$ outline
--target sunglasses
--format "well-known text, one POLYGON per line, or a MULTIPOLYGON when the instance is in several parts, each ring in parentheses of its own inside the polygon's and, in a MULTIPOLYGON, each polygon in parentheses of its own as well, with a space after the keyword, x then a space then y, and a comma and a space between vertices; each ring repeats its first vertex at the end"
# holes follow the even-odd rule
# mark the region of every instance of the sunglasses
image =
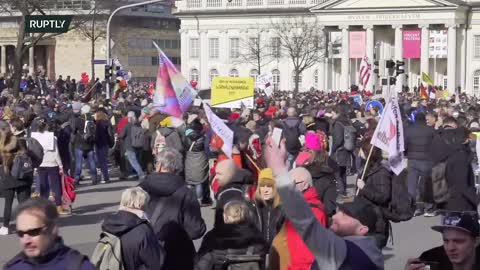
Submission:
POLYGON ((18 230, 16 233, 19 238, 23 238, 25 234, 31 237, 35 237, 40 235, 47 227, 46 225, 43 226, 38 228, 32 229, 26 231, 22 231, 18 230))

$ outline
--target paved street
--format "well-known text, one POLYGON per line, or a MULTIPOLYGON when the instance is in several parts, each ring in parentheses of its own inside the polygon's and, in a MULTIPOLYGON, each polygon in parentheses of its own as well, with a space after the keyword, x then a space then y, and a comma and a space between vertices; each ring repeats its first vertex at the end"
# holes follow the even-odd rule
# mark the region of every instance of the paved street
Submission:
MULTIPOLYGON (((61 218, 61 233, 67 244, 79 250, 85 254, 90 255, 98 239, 102 219, 107 215, 116 211, 120 198, 121 190, 131 186, 136 185, 136 181, 123 181, 109 184, 94 186, 87 185, 79 187, 77 200, 74 209, 74 215, 67 217, 61 218)), ((407 258, 413 256, 420 254, 425 249, 441 244, 441 239, 439 234, 431 231, 428 227, 438 222, 438 218, 433 218, 427 219, 419 216, 410 222, 393 225, 394 245, 389 244, 388 248, 384 252, 386 260, 386 269, 402 269, 407 258)), ((0 268, 10 258, 19 252, 20 248, 15 235, 0 237, 0 268)), ((213 222, 213 211, 209 208, 203 208, 202 213, 210 230, 213 222)), ((0 198, 0 209, 3 209, 3 198, 0 198)), ((0 221, 2 220, 3 212, 0 212, 0 221)))

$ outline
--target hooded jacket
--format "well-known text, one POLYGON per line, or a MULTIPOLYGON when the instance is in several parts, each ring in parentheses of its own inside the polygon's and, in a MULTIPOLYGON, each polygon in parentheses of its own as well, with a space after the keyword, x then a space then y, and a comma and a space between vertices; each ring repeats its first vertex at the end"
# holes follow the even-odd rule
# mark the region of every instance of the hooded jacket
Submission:
POLYGON ((293 182, 286 171, 276 176, 277 186, 282 202, 282 208, 295 229, 308 248, 314 256, 318 269, 347 270, 384 270, 384 260, 382 252, 377 246, 374 238, 367 236, 351 236, 342 238, 324 227, 315 217, 312 210, 301 194, 295 190, 293 182))
POLYGON ((102 224, 102 230, 112 234, 120 238, 122 251, 122 257, 124 268, 125 270, 148 269, 162 269, 163 262, 165 258, 165 252, 159 243, 151 226, 148 221, 140 218, 136 215, 127 211, 120 210, 116 213, 107 217, 102 224))
POLYGON ((150 201, 146 211, 147 214, 150 218, 154 231, 158 239, 164 242, 164 247, 166 251, 165 269, 183 269, 188 270, 193 268, 193 259, 195 255, 195 249, 192 240, 198 239, 205 233, 206 227, 205 223, 201 216, 200 207, 194 191, 187 187, 183 178, 175 174, 169 173, 154 173, 148 176, 139 186, 143 188, 150 196, 150 201))
MULTIPOLYGON (((287 219, 280 231, 273 241, 272 246, 272 250, 270 258, 272 269, 287 270, 309 270, 314 262, 315 258, 306 245, 299 234, 295 229, 291 221, 287 219)), ((309 187, 303 194, 304 199, 309 205, 317 221, 324 226, 326 226, 327 222, 323 204, 322 204, 314 187, 309 187)))
POLYGON ((79 270, 95 270, 95 267, 89 262, 87 257, 79 253, 79 252, 64 245, 63 240, 59 237, 48 250, 41 256, 33 259, 26 257, 23 252, 20 253, 13 258, 4 266, 4 270, 57 270, 74 269, 80 264, 79 270))

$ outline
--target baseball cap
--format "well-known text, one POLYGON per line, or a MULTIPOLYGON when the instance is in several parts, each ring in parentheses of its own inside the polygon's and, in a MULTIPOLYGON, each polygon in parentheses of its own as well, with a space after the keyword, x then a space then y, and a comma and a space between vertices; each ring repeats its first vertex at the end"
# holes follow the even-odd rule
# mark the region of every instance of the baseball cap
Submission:
POLYGON ((480 226, 478 221, 479 219, 477 212, 460 212, 452 211, 450 212, 444 212, 441 221, 441 225, 431 227, 434 231, 442 232, 446 229, 456 229, 464 231, 470 234, 475 237, 480 236, 480 226))
POLYGON ((371 203, 370 203, 365 199, 361 197, 356 197, 353 202, 349 202, 341 204, 336 204, 340 211, 353 218, 358 220, 361 224, 369 228, 369 233, 372 233, 376 231, 377 215, 373 208, 371 203))

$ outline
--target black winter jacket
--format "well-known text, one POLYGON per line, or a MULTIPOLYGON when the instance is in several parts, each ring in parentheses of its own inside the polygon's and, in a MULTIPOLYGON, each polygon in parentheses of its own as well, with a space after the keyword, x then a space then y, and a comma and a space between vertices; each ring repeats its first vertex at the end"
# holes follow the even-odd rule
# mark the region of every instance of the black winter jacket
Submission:
POLYGON ((384 165, 380 163, 381 164, 375 164, 367 169, 367 172, 365 178, 365 184, 364 188, 360 190, 358 196, 362 196, 375 205, 382 207, 387 206, 390 200, 391 196, 391 173, 384 165))
POLYGON ((82 115, 76 114, 72 120, 71 118, 71 122, 70 125, 72 129, 73 143, 75 148, 78 148, 84 151, 92 151, 94 147, 94 142, 90 143, 85 142, 82 137, 84 133, 85 125, 85 118, 89 121, 94 121, 93 117, 90 115, 82 115))
POLYGON ((433 139, 435 132, 433 128, 421 123, 415 123, 405 128, 405 133, 404 137, 405 143, 405 152, 409 160, 417 160, 426 161, 431 160, 431 147, 433 139))
POLYGON ((451 211, 476 211, 479 200, 475 188, 475 180, 471 164, 472 156, 468 146, 465 142, 467 135, 467 131, 462 128, 447 130, 441 129, 436 132, 432 146, 432 155, 434 163, 446 162, 446 178, 449 191, 449 198, 444 209, 451 211))
POLYGON ((252 209, 256 226, 259 231, 262 232, 264 239, 268 245, 270 247, 274 238, 280 230, 285 220, 285 217, 282 211, 280 206, 275 207, 270 203, 265 204, 262 200, 255 199, 252 205, 253 209, 252 209))
POLYGON ((157 238, 163 242, 166 253, 165 269, 193 269, 193 259, 195 255, 195 249, 192 240, 198 239, 203 236, 206 230, 206 226, 204 221, 201 216, 200 207, 194 191, 188 188, 185 183, 184 179, 177 175, 169 173, 153 173, 146 178, 139 186, 143 188, 150 196, 150 201, 146 211, 147 215, 149 216, 157 238))
POLYGON ((97 147, 101 147, 110 146, 110 142, 109 135, 108 131, 110 127, 110 122, 106 120, 100 120, 102 121, 97 121, 96 126, 96 137, 95 144, 97 147))
POLYGON ((140 218, 135 214, 125 211, 118 211, 118 212, 107 217, 102 225, 102 230, 115 235, 120 238, 121 243, 123 264, 126 270, 149 269, 153 270, 162 269, 164 259, 165 259, 165 252, 159 243, 151 226, 148 221, 140 218))
POLYGON ((318 194, 320 200, 324 205, 325 209, 325 213, 329 218, 335 214, 337 206, 336 203, 337 193, 334 170, 327 166, 321 166, 314 164, 305 167, 312 176, 314 186, 318 194))

